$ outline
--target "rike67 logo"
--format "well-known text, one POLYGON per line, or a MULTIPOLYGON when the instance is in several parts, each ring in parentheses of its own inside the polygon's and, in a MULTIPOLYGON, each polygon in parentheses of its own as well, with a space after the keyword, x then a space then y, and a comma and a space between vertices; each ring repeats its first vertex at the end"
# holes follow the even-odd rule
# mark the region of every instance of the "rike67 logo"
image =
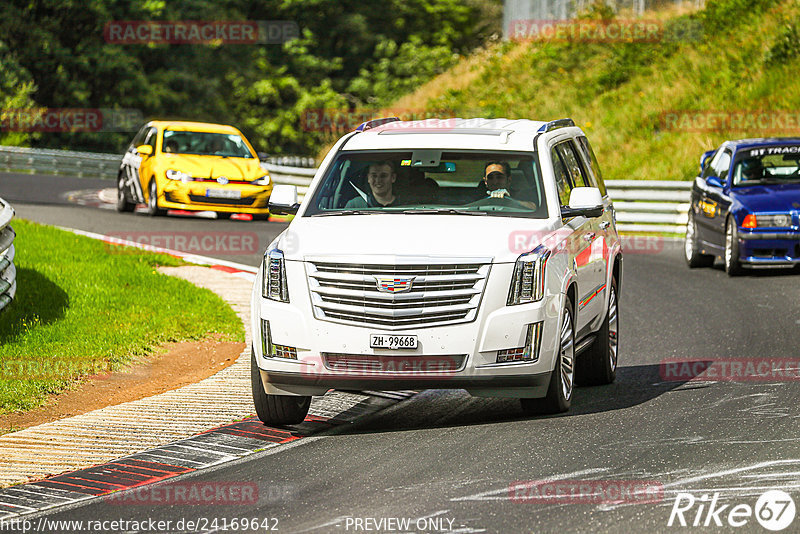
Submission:
POLYGON ((677 494, 668 521, 667 526, 696 527, 730 527, 737 528, 750 524, 754 518, 763 528, 772 531, 782 531, 791 525, 795 519, 796 509, 794 501, 789 494, 781 490, 773 489, 760 495, 753 506, 747 503, 719 504, 720 492, 715 492, 712 496, 706 493, 698 497, 691 493, 682 492, 677 494))

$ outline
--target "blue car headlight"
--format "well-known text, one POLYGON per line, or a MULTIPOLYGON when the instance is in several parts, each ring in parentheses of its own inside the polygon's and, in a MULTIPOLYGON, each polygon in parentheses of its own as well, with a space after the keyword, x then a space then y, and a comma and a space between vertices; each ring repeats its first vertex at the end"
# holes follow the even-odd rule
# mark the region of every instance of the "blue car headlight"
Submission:
POLYGON ((757 227, 782 228, 792 227, 792 219, 790 214, 755 214, 757 227))

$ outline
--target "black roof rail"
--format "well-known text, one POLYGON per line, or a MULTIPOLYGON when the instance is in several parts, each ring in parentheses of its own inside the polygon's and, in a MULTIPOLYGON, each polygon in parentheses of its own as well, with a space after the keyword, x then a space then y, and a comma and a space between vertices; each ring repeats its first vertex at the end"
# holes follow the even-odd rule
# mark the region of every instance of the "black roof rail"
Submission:
POLYGON ((549 132, 558 129, 568 127, 574 127, 575 125, 574 121, 570 118, 565 118, 567 119, 562 119, 551 121, 542 126, 538 131, 542 133, 549 132))
POLYGON ((391 122, 400 121, 399 117, 388 117, 386 118, 374 119, 363 123, 355 129, 356 132, 360 132, 383 125, 391 122))

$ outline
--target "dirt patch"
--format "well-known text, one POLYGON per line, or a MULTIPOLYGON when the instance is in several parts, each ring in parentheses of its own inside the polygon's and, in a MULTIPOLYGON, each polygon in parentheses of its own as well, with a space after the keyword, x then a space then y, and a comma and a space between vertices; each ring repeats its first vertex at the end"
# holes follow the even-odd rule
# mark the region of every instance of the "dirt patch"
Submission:
POLYGON ((175 389, 204 379, 233 364, 246 347, 246 343, 224 342, 215 337, 197 342, 179 342, 166 344, 158 353, 121 371, 89 377, 75 389, 51 396, 44 406, 27 412, 0 415, 0 434, 6 433, 80 414, 105 407, 140 399, 175 389))

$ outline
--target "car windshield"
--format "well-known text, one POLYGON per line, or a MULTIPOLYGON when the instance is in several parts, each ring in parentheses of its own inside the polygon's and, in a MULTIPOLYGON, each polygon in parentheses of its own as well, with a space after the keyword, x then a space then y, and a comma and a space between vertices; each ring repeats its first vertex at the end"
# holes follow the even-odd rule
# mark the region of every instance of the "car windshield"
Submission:
POLYGON ((782 183, 800 183, 800 146, 784 146, 779 146, 752 148, 742 151, 737 155, 733 171, 733 186, 745 186, 782 183))
POLYGON ((171 130, 164 130, 163 151, 165 153, 202 155, 243 158, 254 158, 253 154, 241 136, 234 134, 171 130))
POLYGON ((450 152, 439 150, 423 149, 405 152, 369 151, 342 153, 329 169, 322 184, 316 189, 305 216, 352 214, 396 213, 423 214, 464 214, 548 218, 546 199, 536 158, 531 154, 488 152, 450 152))

